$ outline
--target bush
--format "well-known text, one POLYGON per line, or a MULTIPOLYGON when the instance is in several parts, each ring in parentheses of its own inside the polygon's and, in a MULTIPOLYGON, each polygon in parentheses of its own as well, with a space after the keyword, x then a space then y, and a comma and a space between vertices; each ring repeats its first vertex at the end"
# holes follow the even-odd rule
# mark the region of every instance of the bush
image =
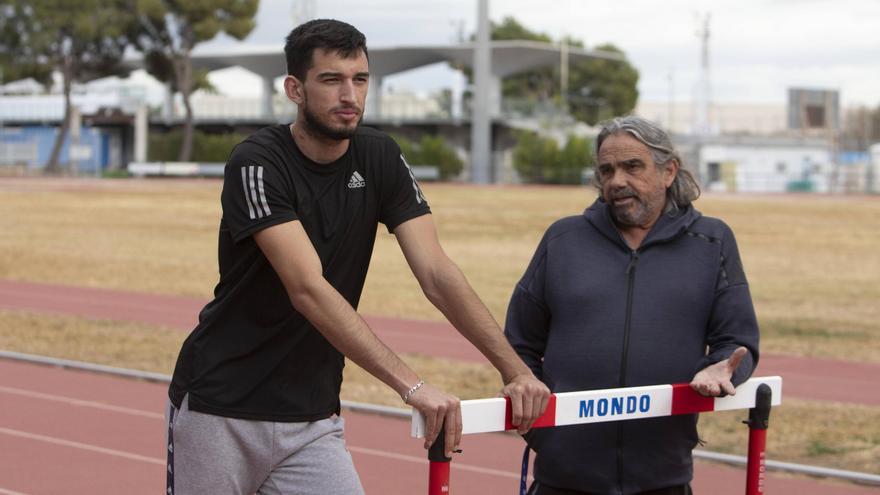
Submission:
POLYGON ((463 168, 463 162, 452 147, 440 136, 423 135, 418 144, 402 136, 392 134, 391 137, 396 141, 409 164, 416 165, 436 166, 441 180, 448 180, 460 174, 463 168))
POLYGON ((590 167, 593 161, 591 140, 585 137, 579 137, 570 135, 560 154, 560 161, 559 166, 554 176, 556 183, 563 184, 580 184, 582 181, 582 173, 584 169, 590 167))
POLYGON ((524 182, 540 184, 546 183, 549 170, 558 162, 560 153, 556 141, 551 138, 546 138, 530 132, 522 131, 517 134, 517 144, 514 150, 514 167, 524 182))
POLYGON ((554 139, 540 136, 531 132, 522 131, 517 134, 517 144, 514 150, 514 167, 524 182, 539 184, 581 184, 582 170, 589 166, 592 160, 591 143, 589 139, 570 135, 565 145, 561 150, 554 139))
MULTIPOLYGON (((248 136, 239 133, 213 134, 196 131, 193 140, 193 149, 191 160, 195 162, 226 162, 234 146, 244 140, 248 136)), ((182 141, 182 131, 173 131, 163 134, 152 134, 149 139, 148 160, 162 162, 177 161, 182 141)))
POLYGON ((422 138, 419 145, 421 164, 437 166, 438 167, 441 180, 447 180, 459 175, 463 168, 463 162, 456 153, 454 149, 448 145, 442 137, 436 136, 431 136, 426 134, 422 138))
POLYGON ((420 155, 416 144, 408 138, 394 134, 390 134, 393 140, 397 143, 400 148, 401 152, 409 164, 420 164, 420 155))

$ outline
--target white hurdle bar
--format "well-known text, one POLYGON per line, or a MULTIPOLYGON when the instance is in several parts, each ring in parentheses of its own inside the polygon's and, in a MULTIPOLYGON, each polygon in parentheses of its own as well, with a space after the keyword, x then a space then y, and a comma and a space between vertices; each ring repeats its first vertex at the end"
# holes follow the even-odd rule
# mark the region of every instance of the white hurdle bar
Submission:
MULTIPOLYGON (((705 397, 692 390, 688 383, 570 392, 552 394, 545 413, 534 423, 533 427, 547 427, 638 419, 705 412, 755 408, 756 392, 761 383, 768 385, 772 392, 772 407, 781 404, 782 378, 778 376, 750 378, 736 389, 736 394, 723 397, 705 397)), ((512 430, 510 401, 507 397, 461 401, 463 434, 471 434, 512 430)), ((423 438, 425 433, 425 422, 422 414, 413 408, 411 433, 413 437, 423 438)))

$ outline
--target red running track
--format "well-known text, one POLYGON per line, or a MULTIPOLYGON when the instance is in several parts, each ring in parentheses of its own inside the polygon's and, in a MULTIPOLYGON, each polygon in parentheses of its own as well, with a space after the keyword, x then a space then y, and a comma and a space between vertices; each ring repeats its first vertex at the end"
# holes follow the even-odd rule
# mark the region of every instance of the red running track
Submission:
MULTIPOLYGON (((164 492, 165 460, 163 413, 167 386, 143 381, 0 359, 0 466, 0 495, 158 494, 164 492)), ((409 422, 404 420, 345 411, 347 440, 367 494, 409 495, 426 493, 428 465, 419 441, 409 438, 409 422)), ((464 452, 453 460, 451 494, 517 494, 522 443, 516 436, 503 434, 487 434, 465 437, 464 452)), ((866 495, 877 491, 866 487, 770 474, 767 479, 766 494, 810 494, 866 495)), ((699 494, 731 495, 744 493, 744 470, 697 461, 694 487, 699 494)))
MULTIPOLYGON (((197 316, 205 301, 201 299, 100 289, 14 281, 0 280, 0 309, 19 310, 72 315, 93 318, 140 322, 166 326, 188 331, 195 326, 197 316)), ((778 355, 762 355, 756 374, 766 376, 783 375, 786 397, 861 404, 875 406, 880 405, 880 382, 875 377, 880 376, 880 365, 876 364, 778 355)), ((418 353, 438 357, 484 362, 484 357, 447 323, 369 316, 365 316, 368 322, 381 339, 397 352, 418 353)))

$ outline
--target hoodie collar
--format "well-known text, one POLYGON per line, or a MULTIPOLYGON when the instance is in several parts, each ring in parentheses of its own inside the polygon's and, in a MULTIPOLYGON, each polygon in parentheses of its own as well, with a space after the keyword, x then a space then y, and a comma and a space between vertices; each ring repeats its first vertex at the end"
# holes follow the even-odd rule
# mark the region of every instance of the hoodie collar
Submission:
MULTIPOLYGON (((702 215, 691 204, 686 207, 680 209, 672 215, 662 213, 638 249, 642 250, 651 244, 669 241, 685 232, 692 223, 702 215)), ((584 217, 601 233, 610 240, 620 245, 628 251, 630 250, 613 221, 609 205, 599 197, 595 202, 584 211, 584 217)))

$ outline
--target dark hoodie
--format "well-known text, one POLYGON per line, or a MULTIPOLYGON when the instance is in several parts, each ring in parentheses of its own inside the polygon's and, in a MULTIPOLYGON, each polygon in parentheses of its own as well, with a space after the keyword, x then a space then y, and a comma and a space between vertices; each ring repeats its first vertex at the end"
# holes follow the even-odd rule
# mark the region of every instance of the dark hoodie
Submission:
MULTIPOLYGON (((636 251, 629 248, 613 223, 608 205, 599 199, 580 216, 560 219, 547 230, 522 279, 516 286, 508 309, 505 334, 520 356, 554 393, 584 390, 689 382, 698 370, 728 357, 739 345, 749 349, 732 379, 735 386, 749 378, 758 360, 758 326, 733 232, 721 220, 703 216, 690 206, 675 213, 662 215, 636 251)), ((626 494, 684 484, 692 479, 692 449, 697 445, 696 414, 533 430, 525 437, 536 453, 535 478, 544 485, 599 494, 626 494)))

